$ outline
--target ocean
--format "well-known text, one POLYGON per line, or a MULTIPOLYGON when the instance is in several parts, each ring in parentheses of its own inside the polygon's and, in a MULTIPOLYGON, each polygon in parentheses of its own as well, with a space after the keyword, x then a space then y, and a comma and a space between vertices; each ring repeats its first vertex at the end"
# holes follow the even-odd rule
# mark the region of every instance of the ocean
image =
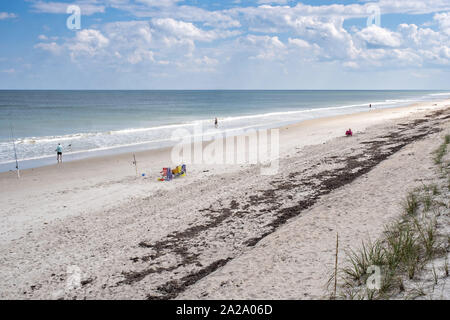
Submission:
POLYGON ((15 169, 14 141, 20 168, 30 168, 55 163, 55 148, 60 142, 64 149, 64 160, 69 161, 94 156, 164 147, 176 143, 170 138, 175 129, 185 129, 193 133, 194 127, 199 125, 211 135, 220 133, 237 134, 248 128, 271 128, 289 124, 303 120, 334 115, 367 111, 370 103, 375 108, 388 108, 406 105, 416 102, 450 97, 450 92, 442 91, 231 91, 227 90, 207 91, 12 91, 2 90, 0 94, 0 172, 15 169), (219 118, 219 128, 214 127, 214 117, 219 118))

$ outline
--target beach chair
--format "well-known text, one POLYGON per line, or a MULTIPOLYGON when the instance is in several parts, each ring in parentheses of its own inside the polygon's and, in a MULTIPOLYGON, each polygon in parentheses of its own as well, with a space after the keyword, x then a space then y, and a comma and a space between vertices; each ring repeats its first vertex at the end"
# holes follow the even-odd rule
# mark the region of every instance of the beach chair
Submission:
POLYGON ((175 169, 171 170, 171 168, 163 168, 163 171, 161 171, 162 177, 157 179, 160 181, 170 181, 175 178, 182 176, 182 177, 186 176, 186 165, 182 164, 184 165, 177 166, 175 169))
POLYGON ((181 166, 177 166, 176 168, 172 170, 172 174, 176 177, 177 176, 181 173, 181 166))
POLYGON ((181 166, 177 166, 173 171, 172 169, 172 172, 174 176, 174 177, 185 176, 186 174, 186 165, 179 165, 181 166))
POLYGON ((157 180, 161 181, 171 181, 173 177, 172 171, 171 168, 163 168, 163 171, 161 171, 162 177, 157 180))

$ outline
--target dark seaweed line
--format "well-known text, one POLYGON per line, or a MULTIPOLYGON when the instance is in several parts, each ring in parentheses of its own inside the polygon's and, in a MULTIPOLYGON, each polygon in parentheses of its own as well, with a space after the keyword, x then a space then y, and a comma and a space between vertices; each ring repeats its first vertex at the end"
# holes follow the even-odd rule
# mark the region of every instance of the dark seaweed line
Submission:
MULTIPOLYGON (((199 225, 191 227, 181 232, 175 232, 167 236, 167 239, 159 241, 153 244, 149 244, 145 242, 140 242, 139 246, 146 248, 150 248, 156 251, 156 254, 147 256, 140 259, 143 261, 154 260, 166 254, 166 250, 171 250, 182 257, 182 261, 174 267, 173 266, 165 268, 157 267, 159 268, 148 268, 141 271, 133 272, 124 272, 123 275, 125 279, 117 284, 131 284, 140 281, 148 275, 154 273, 160 273, 166 271, 171 271, 186 264, 199 263, 197 259, 198 255, 190 254, 185 244, 182 244, 188 239, 193 238, 204 231, 215 227, 219 225, 230 216, 231 216, 232 212, 229 208, 225 208, 220 211, 214 211, 211 209, 207 209, 211 212, 221 213, 217 216, 210 216, 211 220, 207 223, 203 225, 199 225)), ((139 258, 131 258, 131 260, 135 261, 139 258)))
MULTIPOLYGON (((298 215, 304 210, 315 204, 319 198, 342 186, 350 183, 362 175, 367 173, 381 162, 407 145, 415 141, 423 138, 429 134, 442 130, 428 126, 418 134, 409 136, 405 136, 394 133, 382 138, 388 138, 392 141, 385 141, 375 140, 372 142, 365 142, 373 148, 365 151, 370 151, 370 159, 359 162, 357 157, 352 156, 345 159, 346 165, 344 168, 323 172, 314 175, 308 179, 320 179, 326 176, 330 177, 321 181, 319 185, 323 186, 316 194, 304 200, 293 206, 279 210, 277 218, 266 226, 271 229, 258 237, 249 239, 244 244, 248 246, 254 246, 263 238, 272 233, 281 225, 285 223, 290 219, 298 215), (381 152, 381 146, 386 147, 386 143, 391 147, 381 152), (355 172, 355 168, 361 168, 355 172)), ((160 286, 156 289, 163 295, 148 295, 147 299, 172 299, 181 293, 185 291, 188 287, 224 265, 233 258, 228 258, 215 261, 208 266, 186 276, 178 280, 171 280, 160 286)), ((142 246, 149 247, 156 249, 173 249, 180 238, 192 237, 203 231, 216 226, 221 223, 231 215, 230 208, 224 208, 222 212, 226 212, 209 223, 205 225, 191 227, 184 231, 168 236, 169 240, 159 242, 153 245, 141 243, 142 246)), ((250 200, 254 203, 269 203, 276 198, 275 191, 282 191, 294 189, 300 184, 292 184, 288 187, 284 184, 279 183, 275 189, 264 191, 264 195, 250 200)), ((143 271, 141 275, 133 275, 134 280, 139 281, 148 274, 158 271, 148 269, 143 271)), ((163 270, 166 271, 171 271, 172 267, 163 270)), ((301 181, 307 184, 311 181, 301 181)), ((233 204, 232 209, 238 208, 233 204)), ((205 209, 211 211, 211 209, 205 209)))
MULTIPOLYGON (((343 186, 352 182, 359 177, 367 173, 380 163, 407 145, 428 135, 434 133, 441 131, 441 129, 429 126, 423 129, 428 131, 409 136, 400 135, 397 131, 383 137, 378 137, 371 141, 362 142, 361 144, 373 147, 366 149, 364 155, 370 155, 369 159, 361 161, 355 156, 348 157, 342 161, 346 163, 345 167, 343 168, 321 172, 303 180, 300 184, 311 184, 312 180, 316 179, 320 181, 320 184, 315 186, 317 191, 313 195, 293 206, 279 210, 280 215, 273 221, 266 226, 272 228, 261 236, 249 239, 246 243, 250 246, 254 246, 262 239, 274 231, 290 219, 298 215, 304 210, 314 205, 320 197, 329 193, 343 186), (386 147, 387 144, 391 147, 384 151, 380 150, 382 146, 386 147), (377 139, 388 138, 392 141, 382 141, 377 139), (360 170, 353 171, 358 168, 360 170)), ((299 184, 288 183, 288 184, 279 183, 275 188, 271 190, 273 195, 277 191, 285 191, 298 186, 299 184)), ((414 125, 424 122, 422 118, 413 122, 414 125)), ((290 177, 297 175, 299 173, 291 173, 290 177)), ((253 202, 259 202, 254 197, 253 202)))
POLYGON ((187 288, 216 270, 221 267, 227 264, 233 258, 230 258, 217 260, 206 267, 199 270, 184 277, 179 280, 173 280, 169 281, 162 285, 156 289, 164 295, 157 295, 159 296, 151 295, 147 295, 147 300, 165 300, 172 299, 176 297, 182 292, 184 292, 187 288))

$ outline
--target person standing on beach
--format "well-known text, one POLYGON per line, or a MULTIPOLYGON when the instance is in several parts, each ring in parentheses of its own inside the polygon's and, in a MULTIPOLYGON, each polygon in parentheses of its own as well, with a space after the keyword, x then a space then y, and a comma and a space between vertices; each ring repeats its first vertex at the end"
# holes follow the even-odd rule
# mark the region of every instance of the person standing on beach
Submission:
POLYGON ((215 121, 215 128, 219 127, 218 126, 218 120, 216 116, 215 121))
POLYGON ((62 164, 62 151, 63 149, 60 143, 59 143, 55 151, 57 152, 57 160, 58 164, 60 161, 62 164))
POLYGON ((371 108, 371 106, 373 105, 369 104, 369 108, 371 108))

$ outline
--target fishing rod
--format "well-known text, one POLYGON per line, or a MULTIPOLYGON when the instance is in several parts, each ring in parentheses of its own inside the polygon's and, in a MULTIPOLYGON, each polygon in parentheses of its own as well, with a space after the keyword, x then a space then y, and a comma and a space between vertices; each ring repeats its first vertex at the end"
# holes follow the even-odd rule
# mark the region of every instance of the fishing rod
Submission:
POLYGON ((18 161, 17 155, 17 151, 16 148, 14 135, 13 130, 12 124, 10 124, 11 133, 11 137, 13 145, 15 160, 16 166, 16 170, 18 179, 20 179, 20 173, 18 161))

